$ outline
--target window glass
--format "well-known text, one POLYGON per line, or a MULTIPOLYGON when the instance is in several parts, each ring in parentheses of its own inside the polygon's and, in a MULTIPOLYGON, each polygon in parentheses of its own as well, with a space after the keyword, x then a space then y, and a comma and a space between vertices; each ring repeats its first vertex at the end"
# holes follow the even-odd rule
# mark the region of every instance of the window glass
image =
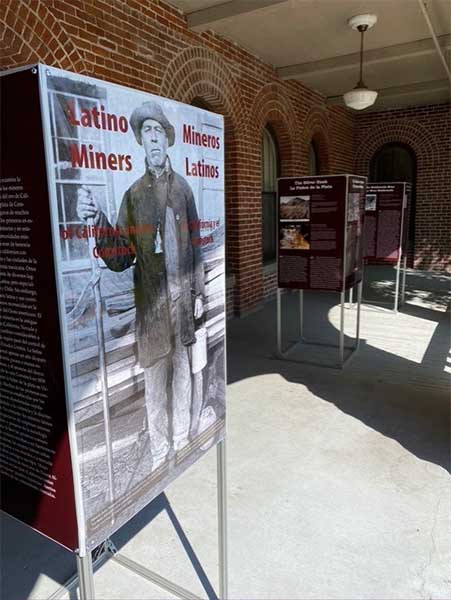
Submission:
POLYGON ((373 181, 405 181, 414 182, 415 165, 415 161, 411 151, 406 146, 395 144, 390 144, 380 149, 376 154, 372 162, 371 176, 373 181))
POLYGON ((389 143, 380 148, 373 157, 370 167, 370 179, 374 182, 401 182, 405 181, 410 182, 412 186, 409 222, 409 242, 413 244, 415 233, 415 217, 416 195, 416 158, 412 149, 404 144, 398 143, 389 143))
POLYGON ((262 145, 262 233, 263 255, 263 262, 270 262, 276 259, 276 197, 278 170, 278 166, 279 162, 276 141, 271 131, 268 127, 263 130, 262 145))
POLYGON ((315 145, 313 141, 312 141, 309 146, 309 174, 310 176, 314 176, 319 175, 319 164, 318 157, 315 145))

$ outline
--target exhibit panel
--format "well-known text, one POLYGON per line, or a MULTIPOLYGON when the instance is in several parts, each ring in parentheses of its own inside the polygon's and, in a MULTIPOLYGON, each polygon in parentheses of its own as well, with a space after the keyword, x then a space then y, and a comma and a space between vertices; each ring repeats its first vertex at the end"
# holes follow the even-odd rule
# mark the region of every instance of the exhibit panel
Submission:
POLYGON ((349 289, 353 287, 363 279, 363 238, 364 216, 364 208, 366 188, 366 178, 350 176, 348 180, 347 208, 346 231, 345 281, 345 289, 349 289))
POLYGON ((39 81, 36 69, 27 68, 0 78, 1 94, 1 177, 0 222, 0 325, 2 334, 0 338, 0 398, 1 408, 0 431, 1 506, 4 511, 71 550, 78 548, 78 533, 75 504, 75 491, 69 444, 70 416, 67 408, 56 283, 40 102, 39 81))
MULTIPOLYGON (((18 148, 16 157, 2 167, 2 188, 15 178, 33 180, 33 207, 40 208, 35 237, 30 240, 30 256, 47 253, 42 263, 46 282, 25 288, 45 302, 46 326, 52 328, 39 338, 52 359, 52 388, 43 392, 52 411, 47 420, 57 435, 58 461, 65 478, 56 481, 67 491, 59 512, 72 528, 71 543, 62 541, 12 510, 13 489, 8 470, 4 509, 59 542, 84 554, 105 540, 225 436, 225 296, 224 133, 222 116, 197 108, 99 80, 40 65, 20 72, 30 89, 13 88, 11 82, 20 74, 5 74, 0 81, 9 94, 7 103, 2 102, 2 121, 9 123, 7 147, 18 134, 29 135, 17 105, 17 97, 29 97, 35 122, 33 143, 18 148), (78 527, 74 516, 77 503, 78 527)), ((9 388, 3 400, 9 412, 12 395, 9 388)), ((30 344, 22 349, 26 359, 32 353, 30 344)), ((12 428, 7 411, 7 430, 12 428)), ((13 309, 7 299, 7 314, 13 309)))
POLYGON ((352 175, 332 175, 292 178, 282 178, 278 180, 278 284, 280 288, 288 288, 321 291, 341 291, 352 287, 362 279, 362 238, 363 218, 366 178, 352 175))
POLYGON ((409 217, 411 184, 403 182, 385 182, 383 183, 368 183, 365 204, 364 243, 365 262, 372 264, 396 264, 407 249, 407 239, 409 227, 409 217))

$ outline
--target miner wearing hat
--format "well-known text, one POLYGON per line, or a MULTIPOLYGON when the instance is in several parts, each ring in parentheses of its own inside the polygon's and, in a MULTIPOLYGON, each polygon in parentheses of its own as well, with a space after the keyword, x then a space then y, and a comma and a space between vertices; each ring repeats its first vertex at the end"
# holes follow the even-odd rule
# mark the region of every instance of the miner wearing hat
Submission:
MULTIPOLYGON (((172 448, 176 453, 189 442, 192 385, 191 380, 190 347, 195 341, 195 320, 203 315, 204 280, 199 241, 199 222, 193 194, 187 181, 172 169, 167 150, 175 142, 175 130, 156 101, 149 101, 136 108, 131 115, 130 123, 138 143, 143 147, 145 154, 145 173, 124 193, 116 225, 120 234, 97 238, 97 249, 110 249, 101 255, 108 268, 114 271, 122 271, 134 265, 136 317, 136 336, 139 361, 144 370, 145 398, 149 434, 154 469, 166 460, 172 448)), ((90 189, 84 186, 79 189, 77 210, 80 218, 101 228, 112 227, 106 216, 100 209, 90 189)))

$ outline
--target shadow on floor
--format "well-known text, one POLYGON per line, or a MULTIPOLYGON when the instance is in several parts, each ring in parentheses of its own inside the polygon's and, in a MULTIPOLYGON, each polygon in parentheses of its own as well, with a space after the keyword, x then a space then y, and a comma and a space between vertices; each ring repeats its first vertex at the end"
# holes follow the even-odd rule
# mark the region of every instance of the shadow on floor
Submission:
MULTIPOLYGON (((399 351, 388 352, 363 340, 360 350, 343 371, 327 369, 319 366, 274 360, 271 356, 276 344, 276 315, 275 302, 270 302, 260 311, 242 320, 235 319, 230 324, 228 332, 228 383, 232 384, 243 379, 277 372, 289 381, 302 383, 316 396, 334 404, 343 412, 358 419, 369 427, 395 440, 417 457, 436 464, 450 472, 450 423, 449 374, 445 372, 445 367, 451 367, 450 342, 449 278, 439 275, 408 274, 408 303, 402 307, 399 318, 393 313, 368 306, 362 307, 362 320, 370 318, 375 321, 374 329, 379 335, 399 337, 399 351), (420 330, 400 331, 397 323, 404 314, 436 324, 420 364, 401 356, 413 345, 420 330), (420 281, 423 287, 420 297, 414 293, 420 281)), ((328 318, 338 301, 338 294, 304 293, 304 334, 307 339, 337 344, 337 350, 316 352, 309 346, 299 347, 298 358, 312 355, 317 358, 321 355, 333 363, 338 353, 338 331, 328 318)), ((284 294, 284 318, 283 337, 285 341, 298 337, 298 292, 284 294)), ((373 284, 378 280, 373 274, 366 286, 364 297, 375 296, 377 300, 389 298, 386 291, 378 297, 373 284)), ((394 281, 393 270, 383 267, 383 281, 394 281)), ((345 345, 352 345, 354 339, 346 334, 345 345)), ((346 311, 345 321, 350 321, 350 312, 346 311)), ((415 326, 421 328, 421 322, 415 326)))
MULTIPOLYGON (((332 403, 345 413, 351 415, 382 434, 396 440, 417 457, 450 470, 449 435, 450 412, 448 375, 443 371, 446 365, 451 366, 449 351, 449 312, 445 312, 449 299, 449 279, 445 276, 426 273, 409 272, 407 279, 407 303, 401 313, 437 324, 420 364, 402 357, 404 346, 397 352, 387 352, 365 342, 353 361, 342 371, 276 360, 272 358, 275 342, 276 313, 274 302, 269 302, 259 311, 243 319, 233 319, 228 326, 228 384, 269 373, 278 373, 288 380, 305 385, 315 396, 332 403)), ((10 517, 2 515, 2 597, 9 600, 24 600, 30 595, 41 573, 61 585, 75 571, 75 561, 73 555, 10 517)), ((165 495, 161 494, 112 538, 120 549, 159 514, 165 510, 209 600, 217 599, 213 588, 165 495)), ((337 303, 337 295, 305 293, 306 336, 331 343, 338 343, 338 332, 329 319, 329 314, 337 303)), ((363 295, 384 302, 393 300, 394 281, 393 270, 372 272, 363 295)), ((297 295, 289 292, 284 298, 284 336, 286 340, 297 336, 297 295)), ((381 314, 387 321, 400 338, 400 344, 415 344, 415 332, 397 332, 393 315, 381 314)), ((346 335, 347 344, 352 343, 352 337, 346 335)))
MULTIPOLYGON (((26 600, 34 589, 38 577, 42 574, 62 585, 76 572, 76 562, 73 554, 14 519, 2 513, 1 518, 1 541, 2 575, 1 598, 12 600, 26 600)), ((119 551, 162 512, 166 514, 182 546, 187 558, 187 565, 191 564, 208 600, 217 600, 217 595, 204 570, 168 499, 163 492, 115 534, 112 536, 112 540, 119 551)), ((75 587, 70 594, 70 600, 77 600, 77 593, 75 587)), ((142 565, 150 569, 152 565, 142 565)))

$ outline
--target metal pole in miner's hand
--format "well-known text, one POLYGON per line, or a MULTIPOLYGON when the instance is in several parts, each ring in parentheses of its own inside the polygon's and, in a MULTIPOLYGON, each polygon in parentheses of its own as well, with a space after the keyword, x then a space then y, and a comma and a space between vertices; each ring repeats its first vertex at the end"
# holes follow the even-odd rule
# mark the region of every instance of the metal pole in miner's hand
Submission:
MULTIPOLYGON (((100 289, 101 269, 94 253, 96 242, 95 238, 90 235, 88 239, 91 264, 92 274, 92 282, 95 306, 95 315, 98 346, 103 411, 105 434, 105 439, 108 479, 108 497, 111 508, 111 522, 114 522, 113 502, 115 497, 114 488, 113 455, 108 392, 107 364, 106 359, 104 330, 103 325, 102 302, 100 289)), ((93 219, 89 219, 87 224, 93 228, 94 224, 93 219)))

